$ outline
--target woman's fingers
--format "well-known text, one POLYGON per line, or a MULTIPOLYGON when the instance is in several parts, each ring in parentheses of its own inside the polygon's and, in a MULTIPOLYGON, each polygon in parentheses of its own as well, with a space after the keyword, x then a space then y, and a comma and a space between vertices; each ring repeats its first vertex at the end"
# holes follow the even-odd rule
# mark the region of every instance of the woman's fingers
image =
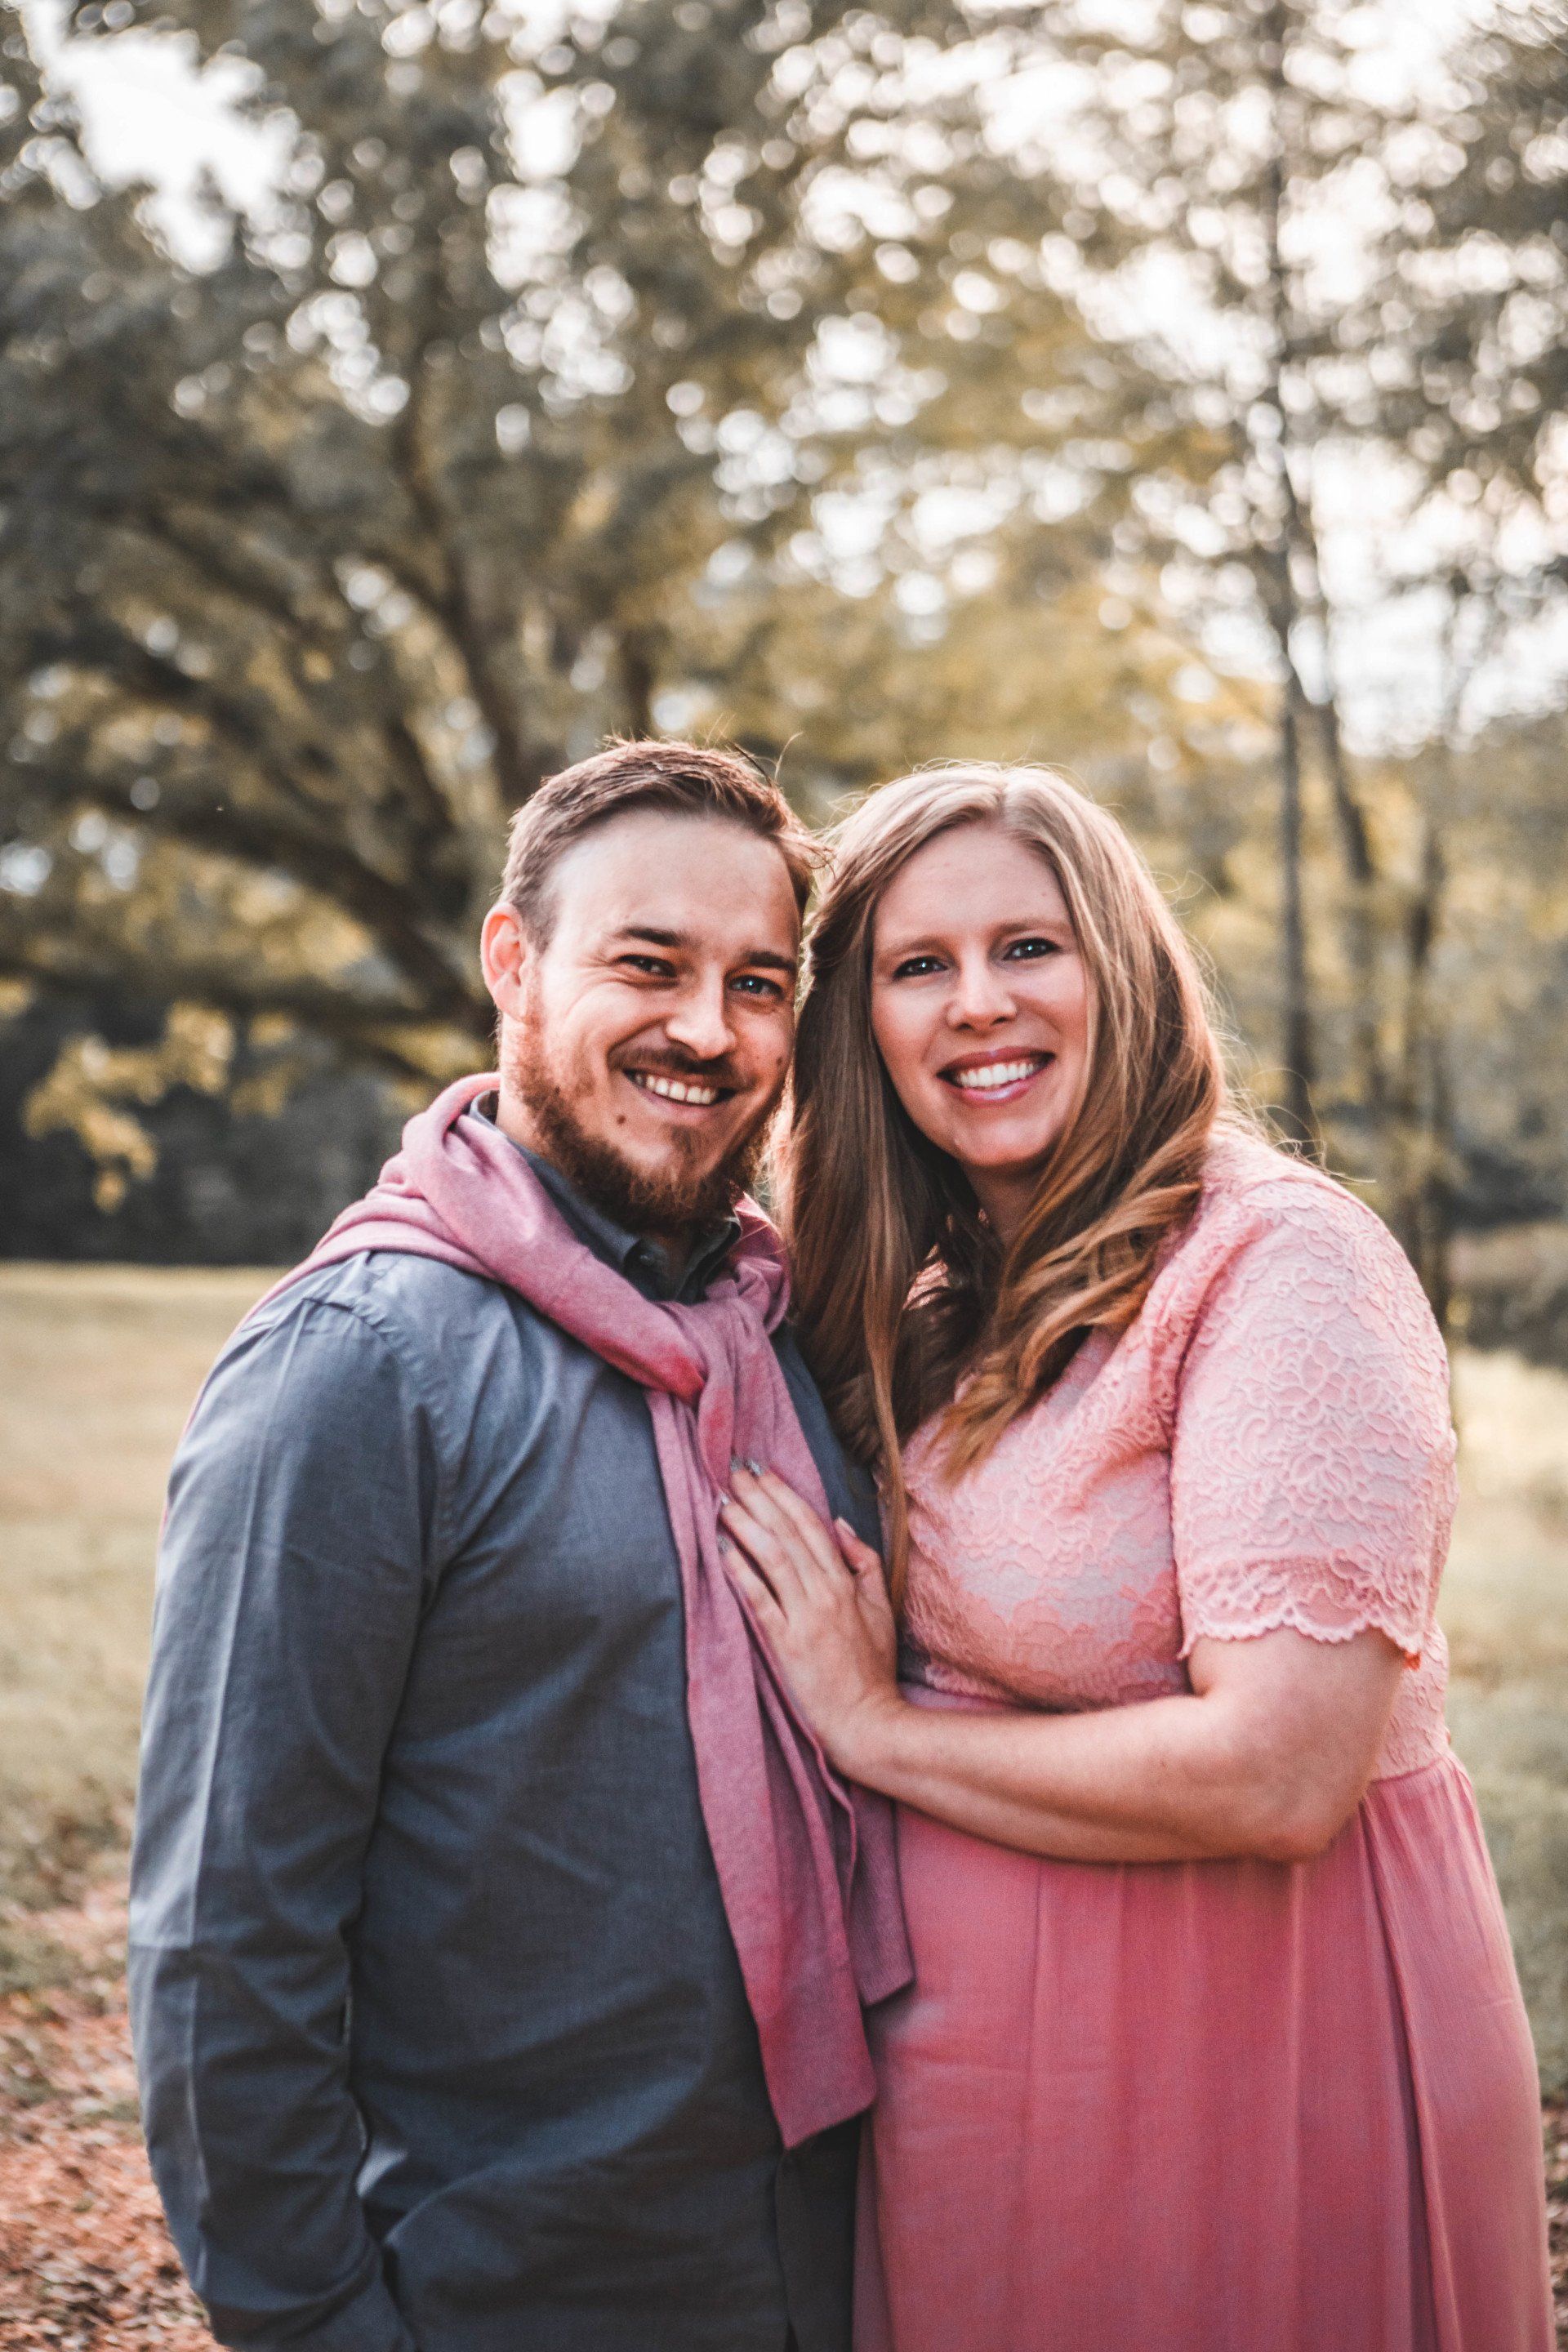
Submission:
POLYGON ((800 1598, 803 1589, 798 1538, 786 1521, 782 1528, 754 1506, 754 1495, 744 1500, 733 1496, 721 1506, 720 1518, 721 1528, 767 1580, 782 1606, 800 1598))
POLYGON ((722 1545, 726 1572, 748 1603, 757 1624, 772 1643, 777 1644, 780 1635, 787 1632, 788 1620, 771 1585, 733 1544, 722 1545))
POLYGON ((795 1703, 832 1759, 845 1769, 854 1727, 896 1695, 896 1632, 878 1556, 841 1523, 831 1529, 779 1480, 738 1467, 731 1473, 733 1490, 719 1513, 725 1571, 788 1684, 795 1703), (852 1571, 844 1554, 852 1547, 857 1567, 852 1571))
POLYGON ((891 1665, 896 1659, 898 1642, 897 1627, 881 1557, 869 1546, 865 1544, 843 1518, 836 1518, 835 1527, 847 1555, 854 1580, 854 1594, 861 1621, 879 1654, 891 1665))
POLYGON ((805 1532, 790 1506, 795 1500, 790 1489, 771 1472, 758 1470, 739 1461, 731 1465, 731 1485, 734 1496, 781 1541, 797 1547, 805 1532))
POLYGON ((782 1543, 789 1545, 803 1573, 814 1566, 822 1573, 836 1578, 842 1575, 845 1562, 831 1532, 818 1515, 786 1483, 772 1471, 753 1472, 742 1464, 734 1472, 735 1484, 749 1509, 772 1528, 782 1543))
POLYGON ((763 1476, 738 1463, 731 1467, 732 1494, 721 1515, 722 1522, 739 1535, 769 1574, 783 1599, 786 1591, 794 1597, 803 1595, 807 1582, 819 1571, 797 1520, 781 1505, 782 1481, 764 1482, 763 1476))
POLYGON ((766 1570, 749 1544, 745 1531, 740 1522, 742 1516, 727 1507, 721 1514, 720 1550, 726 1567, 740 1581, 741 1575, 760 1581, 776 1604, 777 1598, 766 1570))
POLYGON ((851 1570, 858 1575, 875 1573, 879 1579, 883 1573, 883 1563, 879 1553, 861 1539, 847 1521, 841 1517, 835 1517, 834 1525, 844 1555, 851 1570))
POLYGON ((732 1489, 719 1513, 732 1576, 774 1648, 793 1653, 798 1668, 802 1642, 821 1664, 833 1654, 832 1643, 859 1638, 849 1633, 851 1621, 862 1622, 879 1657, 889 1649, 893 1635, 880 1559, 841 1518, 829 1527, 777 1475, 736 1464, 731 1468, 732 1489))

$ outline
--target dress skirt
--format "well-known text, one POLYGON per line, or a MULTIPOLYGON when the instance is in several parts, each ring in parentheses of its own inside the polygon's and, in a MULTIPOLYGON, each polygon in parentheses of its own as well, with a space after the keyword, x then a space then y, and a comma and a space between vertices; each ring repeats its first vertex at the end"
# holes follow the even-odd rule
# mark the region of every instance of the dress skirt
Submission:
POLYGON ((879 2092, 866 2137, 860 2203, 855 2352, 1552 2352, 1537 2070, 1504 1921, 1467 1775, 1450 1757, 1375 1784, 1330 1850, 1307 1864, 1084 1864, 1036 1860, 900 1810, 900 1863, 918 1982, 872 2020, 879 2092))

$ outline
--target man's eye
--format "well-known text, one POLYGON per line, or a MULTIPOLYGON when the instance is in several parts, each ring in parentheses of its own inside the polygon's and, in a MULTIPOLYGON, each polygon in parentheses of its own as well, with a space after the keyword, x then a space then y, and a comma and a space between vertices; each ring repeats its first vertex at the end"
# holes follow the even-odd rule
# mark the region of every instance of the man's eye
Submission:
POLYGON ((780 983, 763 975, 739 975, 731 984, 740 992, 763 1001, 781 1001, 785 991, 780 983))
POLYGON ((660 979, 668 979, 673 976, 673 967, 662 959, 628 953, 621 959, 622 963, 641 973, 660 979))

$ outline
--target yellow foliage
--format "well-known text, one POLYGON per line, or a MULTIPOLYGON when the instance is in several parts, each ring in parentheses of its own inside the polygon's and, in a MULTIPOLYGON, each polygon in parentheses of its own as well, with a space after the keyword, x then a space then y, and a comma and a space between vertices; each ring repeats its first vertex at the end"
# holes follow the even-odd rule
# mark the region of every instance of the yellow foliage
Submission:
POLYGON ((95 1034, 72 1038, 24 1101, 22 1117, 25 1132, 36 1138, 61 1130, 75 1134, 95 1164, 94 1199, 106 1213, 121 1206, 131 1179, 149 1177, 157 1163, 154 1139, 129 1106, 156 1103, 173 1086, 183 1085, 210 1095, 224 1090, 235 1044, 232 1024, 225 1015, 202 1005, 181 1003, 170 1007, 162 1041, 145 1047, 111 1047, 95 1034))
POLYGON ((307 1058, 302 1053, 278 1053, 259 1068, 254 1069, 234 1086, 228 1099, 235 1117, 269 1119, 279 1117, 309 1067, 307 1058))

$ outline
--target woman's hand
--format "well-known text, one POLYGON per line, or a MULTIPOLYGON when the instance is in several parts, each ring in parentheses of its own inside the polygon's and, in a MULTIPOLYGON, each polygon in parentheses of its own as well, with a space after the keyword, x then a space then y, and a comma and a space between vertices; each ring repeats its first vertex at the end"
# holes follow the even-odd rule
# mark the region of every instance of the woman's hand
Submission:
POLYGON ((897 1633, 879 1558, 839 1518, 830 1530, 782 1479, 738 1464, 732 1467, 732 1496, 722 1507, 720 1519, 727 1536, 726 1564, 786 1679, 794 1700, 835 1768, 849 1778, 864 1778, 880 1729, 906 1705, 898 1696, 896 1670, 897 1633))

